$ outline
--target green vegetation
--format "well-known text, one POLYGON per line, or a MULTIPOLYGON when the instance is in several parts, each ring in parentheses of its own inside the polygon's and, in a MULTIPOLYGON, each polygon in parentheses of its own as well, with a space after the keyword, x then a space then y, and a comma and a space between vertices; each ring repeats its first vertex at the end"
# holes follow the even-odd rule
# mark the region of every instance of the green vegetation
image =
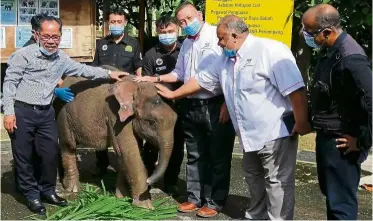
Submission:
MULTIPOLYGON (((46 220, 121 220, 125 219, 132 220, 159 220, 176 218, 177 214, 176 205, 170 205, 168 202, 171 198, 165 198, 152 202, 156 210, 152 210, 135 207, 131 204, 132 199, 128 198, 118 199, 112 194, 106 191, 105 187, 102 182, 102 190, 95 186, 87 184, 85 185, 85 189, 81 191, 76 199, 72 201, 69 201, 69 206, 61 208, 52 214, 47 213, 46 220)), ((36 214, 25 218, 30 219, 41 219, 36 214)))

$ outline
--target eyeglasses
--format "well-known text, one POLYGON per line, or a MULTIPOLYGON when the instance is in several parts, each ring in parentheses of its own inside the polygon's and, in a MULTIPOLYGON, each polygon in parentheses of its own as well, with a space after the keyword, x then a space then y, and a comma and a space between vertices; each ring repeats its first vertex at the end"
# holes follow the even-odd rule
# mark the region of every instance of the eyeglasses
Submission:
POLYGON ((311 33, 312 32, 308 32, 304 30, 303 29, 303 34, 304 32, 307 36, 312 37, 314 37, 318 35, 326 29, 325 27, 324 29, 320 29, 316 31, 311 33))
POLYGON ((44 41, 49 41, 47 40, 52 39, 54 41, 59 41, 61 37, 62 36, 56 35, 51 36, 47 35, 40 35, 40 39, 44 41))

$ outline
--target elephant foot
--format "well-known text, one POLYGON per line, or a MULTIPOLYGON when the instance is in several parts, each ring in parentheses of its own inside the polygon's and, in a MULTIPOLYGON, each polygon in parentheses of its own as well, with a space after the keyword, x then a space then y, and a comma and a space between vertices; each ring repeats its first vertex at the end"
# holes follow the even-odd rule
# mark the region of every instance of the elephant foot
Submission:
POLYGON ((153 205, 151 200, 150 199, 144 200, 140 200, 134 199, 132 203, 135 206, 147 209, 153 210, 155 209, 153 205))
POLYGON ((66 177, 64 177, 63 182, 64 183, 62 183, 65 190, 67 191, 76 193, 79 192, 80 188, 80 186, 79 179, 76 177, 71 178, 70 176, 70 178, 66 177))

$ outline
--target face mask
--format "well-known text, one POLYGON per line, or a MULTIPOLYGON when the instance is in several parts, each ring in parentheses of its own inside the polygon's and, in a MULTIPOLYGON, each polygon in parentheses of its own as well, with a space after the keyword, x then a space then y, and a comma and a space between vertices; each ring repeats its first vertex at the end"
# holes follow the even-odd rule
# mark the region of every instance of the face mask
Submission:
POLYGON ((49 57, 56 53, 57 53, 58 48, 56 51, 50 52, 45 49, 41 44, 39 40, 38 44, 39 46, 39 51, 46 56, 49 57))
POLYGON ((189 36, 195 36, 199 31, 201 27, 201 24, 197 18, 196 17, 193 21, 184 28, 184 33, 189 36))
POLYGON ((159 41, 164 45, 170 46, 171 45, 176 42, 177 38, 177 37, 176 33, 173 33, 169 34, 159 34, 159 41))
POLYGON ((317 45, 315 42, 315 41, 314 37, 310 36, 305 33, 303 33, 305 41, 308 46, 312 48, 320 48, 321 46, 322 45, 317 45))
POLYGON ((124 26, 121 25, 121 26, 110 25, 109 28, 109 30, 112 36, 119 36, 123 34, 124 32, 124 26))
POLYGON ((228 50, 225 46, 223 49, 223 51, 224 55, 228 57, 228 58, 235 57, 236 55, 236 50, 234 48, 229 50, 229 48, 228 50))

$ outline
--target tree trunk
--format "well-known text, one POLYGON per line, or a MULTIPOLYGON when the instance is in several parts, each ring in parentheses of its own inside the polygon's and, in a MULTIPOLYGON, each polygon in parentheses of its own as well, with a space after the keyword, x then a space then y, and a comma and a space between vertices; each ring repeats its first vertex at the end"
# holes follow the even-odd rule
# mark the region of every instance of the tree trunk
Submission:
POLYGON ((110 4, 110 1, 108 0, 103 0, 103 36, 107 36, 109 33, 108 16, 110 4))
POLYGON ((152 37, 152 9, 147 6, 149 5, 146 5, 147 25, 147 35, 148 37, 152 37))
POLYGON ((139 39, 141 52, 143 53, 144 45, 144 34, 145 16, 145 0, 139 0, 139 33, 139 39))

